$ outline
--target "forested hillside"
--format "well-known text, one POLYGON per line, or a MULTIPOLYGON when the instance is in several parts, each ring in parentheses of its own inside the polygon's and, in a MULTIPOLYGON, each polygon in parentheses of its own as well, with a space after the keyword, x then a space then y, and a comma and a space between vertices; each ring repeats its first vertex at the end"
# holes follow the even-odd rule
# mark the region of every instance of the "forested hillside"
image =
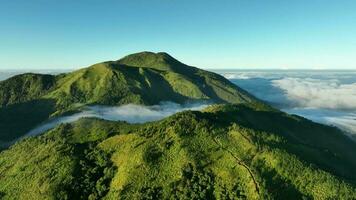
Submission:
POLYGON ((4 199, 144 199, 323 199, 356 199, 355 170, 356 160, 352 152, 356 151, 356 145, 341 133, 338 129, 314 123, 308 120, 276 111, 264 111, 252 104, 213 105, 202 111, 187 111, 179 113, 160 121, 143 124, 130 124, 123 122, 112 122, 90 118, 81 120, 73 124, 64 124, 40 136, 27 139, 0 153, 0 193, 4 199))

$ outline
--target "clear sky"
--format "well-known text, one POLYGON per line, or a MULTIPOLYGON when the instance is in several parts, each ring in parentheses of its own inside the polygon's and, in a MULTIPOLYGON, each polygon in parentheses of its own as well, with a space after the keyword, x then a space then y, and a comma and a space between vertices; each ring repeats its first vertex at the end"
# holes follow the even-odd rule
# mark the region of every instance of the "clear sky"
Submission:
POLYGON ((129 0, 123 1, 75 0, 31 0, 0 0, 0 69, 43 68, 77 68, 108 60, 116 60, 127 54, 142 51, 165 51, 185 63, 203 68, 229 68, 244 69, 269 68, 356 69, 356 0, 220 0, 129 0))

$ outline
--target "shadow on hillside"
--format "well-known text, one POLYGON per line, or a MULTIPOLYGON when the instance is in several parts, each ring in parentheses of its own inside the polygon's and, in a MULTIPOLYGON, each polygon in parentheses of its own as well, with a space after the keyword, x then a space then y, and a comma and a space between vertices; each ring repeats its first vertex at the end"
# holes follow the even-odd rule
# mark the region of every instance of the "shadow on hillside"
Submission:
POLYGON ((48 119, 55 110, 55 101, 50 99, 41 99, 39 100, 35 100, 22 103, 15 104, 0 108, 0 141, 4 142, 8 142, 16 139, 24 135, 33 128, 37 125, 44 121, 48 119))

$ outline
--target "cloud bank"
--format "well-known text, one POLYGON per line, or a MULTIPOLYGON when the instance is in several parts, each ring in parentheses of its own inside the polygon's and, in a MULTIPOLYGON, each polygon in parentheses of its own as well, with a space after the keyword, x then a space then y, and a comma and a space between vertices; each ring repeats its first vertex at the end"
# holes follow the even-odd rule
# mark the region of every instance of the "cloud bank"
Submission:
POLYGON ((306 78, 285 78, 278 80, 273 80, 272 85, 281 89, 284 91, 284 95, 294 104, 300 107, 322 108, 333 109, 341 109, 356 110, 356 83, 348 84, 341 84, 337 79, 325 80, 306 78))
POLYGON ((210 104, 204 103, 200 103, 188 104, 182 105, 171 102, 164 102, 158 105, 148 106, 137 105, 131 104, 120 106, 115 107, 107 106, 89 106, 82 112, 67 116, 56 118, 37 127, 30 131, 24 137, 32 136, 37 135, 55 127, 56 126, 63 123, 69 123, 77 121, 81 118, 88 117, 94 117, 107 120, 116 121, 126 121, 130 123, 141 123, 159 120, 179 112, 186 110, 199 110, 203 109, 210 104))
POLYGON ((342 129, 351 135, 356 140, 356 71, 277 71, 271 70, 269 71, 231 71, 222 73, 226 78, 230 78, 231 81, 257 97, 288 113, 296 114, 317 122, 336 126, 342 129))
POLYGON ((351 110, 356 111, 356 72, 342 72, 337 71, 327 72, 305 71, 251 71, 239 72, 227 72, 221 73, 226 77, 236 84, 259 98, 276 105, 281 108, 301 107, 310 108, 340 109, 345 110, 351 110))

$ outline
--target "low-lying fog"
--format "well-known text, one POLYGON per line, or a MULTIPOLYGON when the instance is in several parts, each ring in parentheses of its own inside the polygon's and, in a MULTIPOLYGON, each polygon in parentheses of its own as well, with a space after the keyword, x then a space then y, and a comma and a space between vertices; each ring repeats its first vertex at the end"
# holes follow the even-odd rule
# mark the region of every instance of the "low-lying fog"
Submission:
POLYGON ((114 121, 126 121, 130 123, 141 123, 159 120, 178 112, 185 110, 199 110, 203 109, 209 105, 208 103, 194 103, 182 105, 171 102, 162 102, 160 105, 146 106, 130 104, 121 106, 111 107, 113 106, 90 106, 86 107, 84 111, 68 116, 59 117, 45 123, 35 128, 28 133, 27 133, 25 137, 30 136, 37 135, 46 131, 62 123, 68 123, 76 121, 81 118, 86 117, 94 117, 114 121))
POLYGON ((19 140, 30 136, 34 136, 45 132, 55 127, 60 124, 65 123, 69 123, 77 121, 81 118, 88 117, 94 117, 107 120, 114 121, 125 121, 131 123, 141 123, 154 121, 159 120, 179 112, 186 110, 201 110, 205 108, 211 104, 209 102, 191 103, 186 104, 182 105, 176 103, 170 102, 163 102, 158 105, 148 106, 137 105, 131 104, 120 106, 91 106, 85 107, 83 111, 68 116, 58 117, 51 120, 47 121, 36 127, 27 133, 23 136, 12 141, 6 142, 0 141, 0 148, 6 148, 10 146, 19 140))

